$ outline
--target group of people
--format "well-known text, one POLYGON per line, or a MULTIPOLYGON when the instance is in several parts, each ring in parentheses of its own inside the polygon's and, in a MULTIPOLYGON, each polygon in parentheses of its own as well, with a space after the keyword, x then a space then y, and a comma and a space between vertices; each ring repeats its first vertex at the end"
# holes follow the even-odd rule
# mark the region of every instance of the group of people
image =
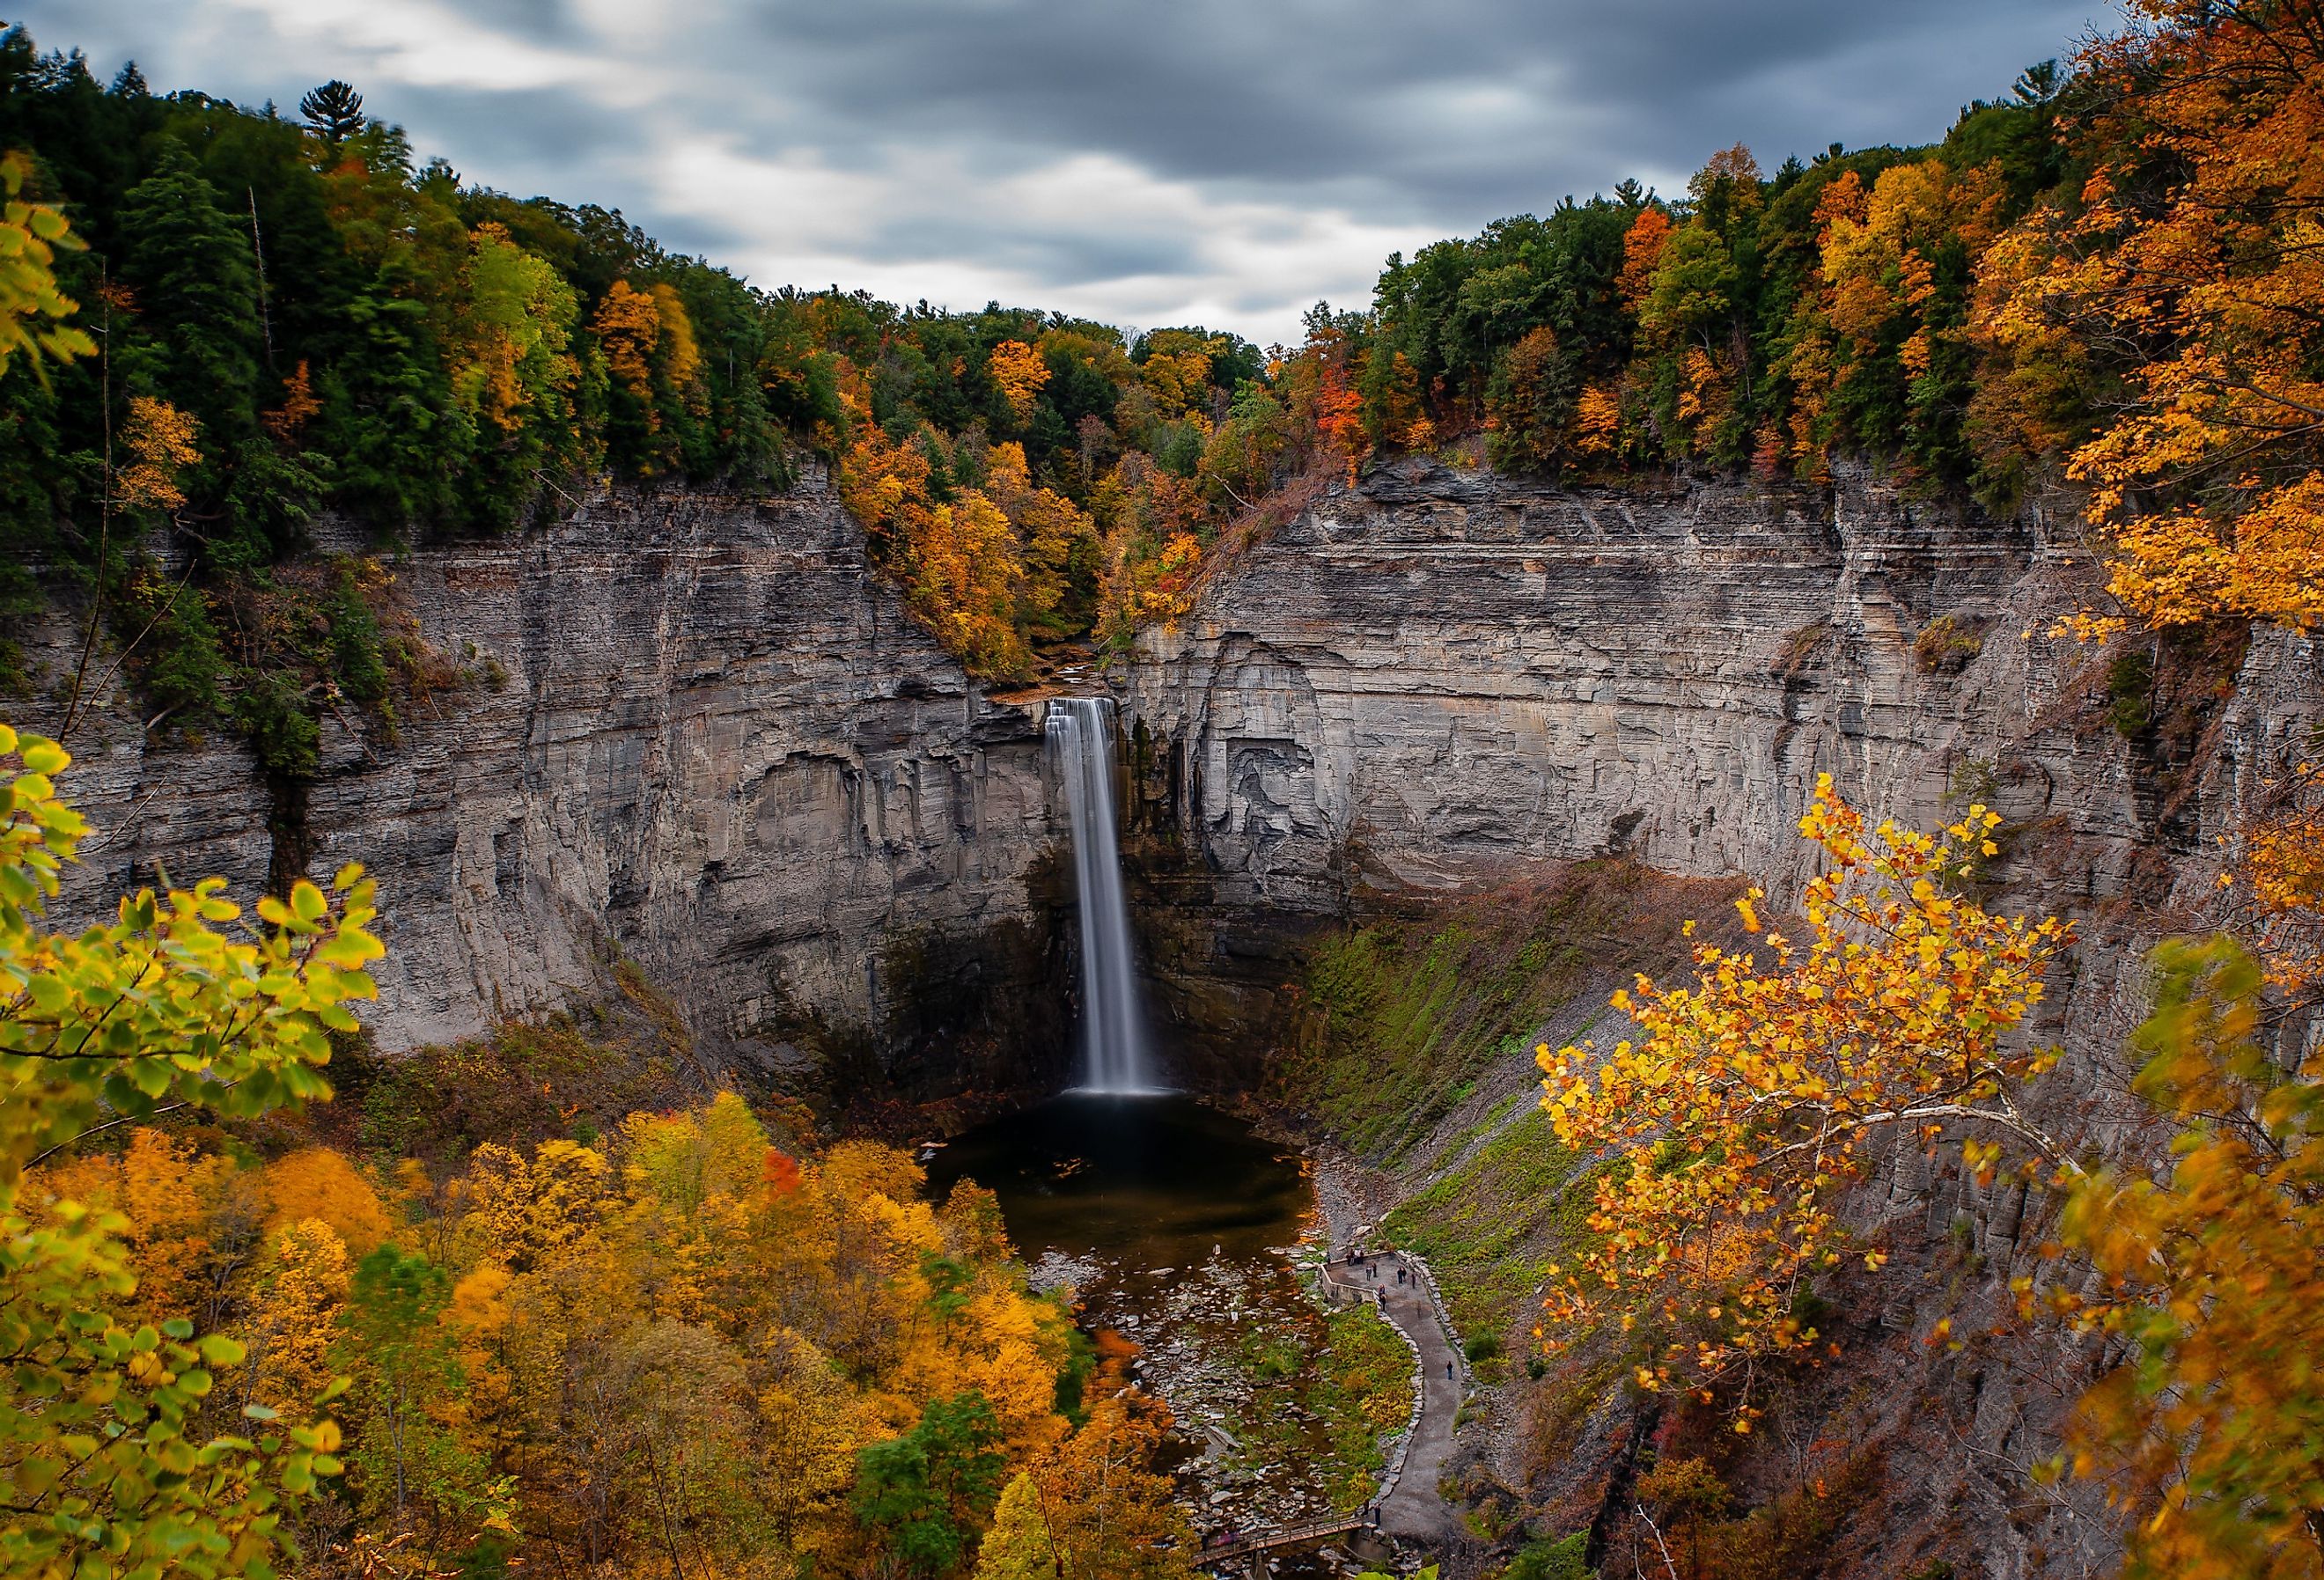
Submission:
MULTIPOLYGON (((1379 1262, 1369 1255, 1360 1244, 1351 1246, 1345 1252, 1346 1264, 1351 1269, 1363 1269, 1369 1282, 1379 1282, 1379 1262)), ((1410 1284, 1417 1286, 1418 1277, 1399 1261, 1394 1268, 1397 1284, 1401 1287, 1410 1284)), ((1449 1356, 1445 1363, 1446 1380, 1457 1380, 1456 1364, 1449 1356)), ((1386 1290, 1373 1290, 1374 1303, 1385 1312, 1386 1307, 1386 1290)))

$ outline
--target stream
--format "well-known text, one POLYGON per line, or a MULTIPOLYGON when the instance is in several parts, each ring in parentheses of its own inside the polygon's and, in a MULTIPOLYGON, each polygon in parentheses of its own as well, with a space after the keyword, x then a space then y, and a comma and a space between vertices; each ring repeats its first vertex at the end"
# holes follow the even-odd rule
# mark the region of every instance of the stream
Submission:
MULTIPOLYGON (((1070 1287, 1082 1302, 1081 1322, 1092 1333, 1111 1329, 1140 1348, 1132 1368, 1143 1387, 1167 1401, 1177 1421, 1181 1497, 1199 1531, 1282 1526, 1359 1502, 1370 1487, 1355 1458, 1370 1452, 1371 1434, 1350 1428, 1337 1396, 1322 1381, 1330 1336, 1323 1313, 1305 1291, 1321 1251, 1310 1237, 1320 1224, 1307 1167, 1296 1151, 1263 1139, 1240 1121, 1179 1095, 1124 1095, 1071 1092, 967 1132, 936 1151, 928 1165, 929 1188, 938 1198, 964 1176, 992 1190, 1036 1288, 1070 1287)), ((1328 1557, 1286 1561, 1281 1575, 1345 1572, 1328 1557)))

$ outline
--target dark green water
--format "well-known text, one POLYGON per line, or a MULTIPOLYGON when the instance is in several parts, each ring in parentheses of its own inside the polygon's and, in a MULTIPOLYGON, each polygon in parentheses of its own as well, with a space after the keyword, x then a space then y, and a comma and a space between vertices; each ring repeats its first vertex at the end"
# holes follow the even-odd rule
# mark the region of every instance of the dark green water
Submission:
POLYGON ((1070 1093, 966 1132, 938 1152, 928 1167, 931 1188, 939 1197, 964 1175, 996 1192, 1016 1245, 1030 1263, 1054 1254, 1077 1261, 1095 1259, 1124 1270, 1188 1266, 1216 1254, 1247 1260, 1297 1242, 1314 1200, 1297 1153, 1261 1139, 1239 1120, 1176 1095, 1132 1097, 1070 1093))

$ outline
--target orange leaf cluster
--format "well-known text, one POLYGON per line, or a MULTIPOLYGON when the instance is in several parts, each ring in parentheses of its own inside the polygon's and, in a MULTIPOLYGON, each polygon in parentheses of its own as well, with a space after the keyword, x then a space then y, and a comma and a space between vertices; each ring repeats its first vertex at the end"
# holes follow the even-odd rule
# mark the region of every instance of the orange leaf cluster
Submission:
POLYGON ((184 507, 183 473, 202 461, 197 440, 199 430, 197 419, 160 399, 140 395, 131 399, 129 419, 123 430, 123 443, 134 459, 118 472, 114 481, 115 504, 123 510, 150 509, 169 513, 184 507))
POLYGON ((2314 5, 2137 0, 2144 25, 2094 48, 2088 66, 2106 91, 2092 131, 2108 150, 2073 205, 2033 216, 1997 258, 1983 316, 1986 333, 2020 353, 2060 338, 2136 350, 2110 419, 2070 454, 2069 473, 2089 486, 2089 521, 2109 534, 2115 555, 2112 593, 2135 613, 2163 627, 2229 617, 2310 626, 2324 616, 2324 328, 2313 310, 2324 292, 2324 40, 2314 5))
POLYGON ((991 353, 988 368, 1017 422, 1021 426, 1031 418, 1037 398, 1050 378, 1049 369, 1038 351, 1021 341, 1012 339, 1001 342, 991 353))

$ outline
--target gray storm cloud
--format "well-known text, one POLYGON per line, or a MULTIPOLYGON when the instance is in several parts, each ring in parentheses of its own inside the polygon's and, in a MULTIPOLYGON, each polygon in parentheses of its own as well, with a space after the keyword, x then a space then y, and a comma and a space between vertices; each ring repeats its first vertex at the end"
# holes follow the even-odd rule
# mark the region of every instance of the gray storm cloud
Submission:
POLYGON ((1636 178, 1671 189, 1712 149, 1744 141, 1770 166, 1789 152, 1940 136, 1963 102, 2000 93, 2024 64, 2063 53, 2113 13, 2089 0, 1766 0, 1751 6, 1667 0, 1583 4, 1572 0, 851 0, 847 5, 679 0, 650 6, 591 0, 22 0, 16 12, 43 47, 80 47, 103 75, 134 56, 153 83, 288 106, 317 80, 342 76, 472 181, 621 208, 670 245, 707 254, 764 285, 834 283, 964 307, 995 298, 1143 324, 1201 319, 1266 340, 1294 336, 1300 310, 1320 297, 1361 302, 1384 254, 1636 178))

